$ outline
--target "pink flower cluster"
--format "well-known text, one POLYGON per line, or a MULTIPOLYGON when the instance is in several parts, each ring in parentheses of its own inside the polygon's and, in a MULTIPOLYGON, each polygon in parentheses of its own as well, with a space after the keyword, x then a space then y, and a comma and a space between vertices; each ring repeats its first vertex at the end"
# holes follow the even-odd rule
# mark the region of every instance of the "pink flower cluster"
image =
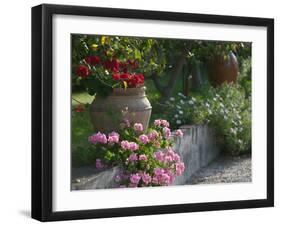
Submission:
POLYGON ((185 170, 185 166, 183 162, 177 162, 175 165, 176 169, 175 170, 177 176, 181 175, 184 171, 185 170))
POLYGON ((148 138, 151 142, 152 141, 156 140, 159 135, 157 131, 156 130, 152 130, 149 134, 148 132, 148 138))
POLYGON ((143 134, 139 136, 139 139, 142 144, 147 144, 149 141, 149 139, 147 135, 143 134))
POLYGON ((182 130, 179 129, 175 131, 175 135, 179 137, 182 137, 183 135, 183 134, 182 130))
POLYGON ((98 133, 91 135, 88 139, 90 143, 95 144, 99 143, 106 144, 107 142, 107 138, 105 134, 98 132, 98 133))
MULTIPOLYGON (((127 125, 123 128, 125 132, 118 133, 113 131, 107 135, 103 133, 99 132, 90 136, 89 141, 90 143, 95 145, 102 150, 107 150, 99 153, 111 153, 110 158, 105 157, 96 160, 95 164, 97 169, 102 169, 108 165, 112 166, 121 163, 122 172, 115 177, 115 181, 122 187, 162 186, 166 186, 172 184, 176 176, 180 175, 185 171, 185 166, 180 157, 172 148, 171 131, 169 127, 169 123, 166 120, 159 119, 155 120, 153 129, 149 128, 147 133, 143 132, 143 126, 141 123, 137 123, 130 125, 129 120, 127 125), (130 127, 125 130, 128 125, 130 127), (103 164, 106 162, 107 165, 103 164)), ((183 136, 183 132, 180 130, 176 130, 174 135, 179 137, 183 136)))
POLYGON ((171 147, 168 147, 167 149, 163 151, 159 151, 155 152, 154 157, 156 160, 165 164, 171 165, 174 169, 177 176, 181 175, 184 171, 185 170, 185 166, 183 162, 181 162, 180 156, 176 153, 173 151, 171 147))
POLYGON ((130 142, 126 140, 122 141, 121 142, 121 147, 122 149, 127 150, 135 151, 139 149, 139 145, 138 144, 134 142, 130 142))
POLYGON ((130 154, 130 155, 128 159, 130 162, 134 162, 138 160, 138 158, 137 154, 134 153, 130 154))
POLYGON ((89 137, 88 139, 91 144, 95 144, 99 143, 104 144, 110 143, 109 144, 119 143, 119 139, 120 135, 116 132, 114 132, 114 131, 109 134, 108 135, 108 139, 106 135, 100 132, 97 133, 90 136, 89 137))
POLYGON ((164 137, 165 139, 169 139, 171 135, 171 132, 169 128, 168 127, 164 127, 163 130, 164 137))
POLYGON ((135 153, 131 153, 133 154, 130 154, 127 160, 129 160, 127 161, 133 163, 139 160, 140 161, 147 161, 148 159, 146 155, 144 154, 139 155, 139 156, 135 153))
POLYGON ((141 172, 141 171, 137 173, 132 173, 129 178, 130 182, 128 186, 131 187, 138 187, 138 186, 142 181, 143 186, 147 186, 151 183, 152 179, 150 175, 148 173, 144 172, 141 172))
POLYGON ((152 179, 152 183, 158 185, 168 185, 172 184, 174 180, 174 176, 171 170, 167 170, 159 167, 154 169, 154 175, 152 179))
POLYGON ((134 126, 134 130, 138 132, 144 131, 143 130, 143 125, 140 123, 135 123, 134 126))
POLYGON ((113 131, 114 132, 111 132, 108 136, 108 142, 111 144, 120 142, 119 141, 119 139, 120 135, 118 133, 113 131))
POLYGON ((154 153, 154 157, 157 161, 165 163, 175 163, 180 162, 180 157, 177 153, 173 151, 171 147, 168 147, 166 150, 162 151, 160 150, 154 153))
POLYGON ((169 122, 166 120, 161 119, 157 119, 154 121, 154 125, 157 127, 164 126, 165 127, 169 127, 169 122))

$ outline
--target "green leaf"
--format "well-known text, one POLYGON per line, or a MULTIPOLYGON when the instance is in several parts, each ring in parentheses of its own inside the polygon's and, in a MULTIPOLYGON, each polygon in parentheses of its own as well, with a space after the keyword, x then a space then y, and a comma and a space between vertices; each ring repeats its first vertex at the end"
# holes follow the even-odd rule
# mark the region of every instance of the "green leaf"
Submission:
POLYGON ((141 60, 141 52, 137 49, 134 50, 135 59, 140 60, 141 60))

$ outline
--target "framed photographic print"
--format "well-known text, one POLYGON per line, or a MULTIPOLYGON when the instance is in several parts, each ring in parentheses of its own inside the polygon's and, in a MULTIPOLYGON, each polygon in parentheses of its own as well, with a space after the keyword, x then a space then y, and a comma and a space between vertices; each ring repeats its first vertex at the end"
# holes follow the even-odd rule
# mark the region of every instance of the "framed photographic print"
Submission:
POLYGON ((41 221, 47 221, 173 213, 184 212, 269 207, 274 205, 274 25, 273 19, 152 11, 43 4, 32 8, 32 217, 41 221))

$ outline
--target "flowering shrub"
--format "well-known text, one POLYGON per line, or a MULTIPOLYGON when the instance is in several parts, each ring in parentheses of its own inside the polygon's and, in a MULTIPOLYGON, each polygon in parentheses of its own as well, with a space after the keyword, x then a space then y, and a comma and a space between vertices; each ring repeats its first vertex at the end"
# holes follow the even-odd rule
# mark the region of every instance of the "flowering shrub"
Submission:
POLYGON ((195 96, 187 97, 180 93, 175 97, 171 97, 167 103, 167 107, 168 117, 172 127, 175 128, 185 124, 197 124, 208 123, 215 131, 217 136, 222 143, 225 151, 235 155, 236 154, 244 153, 250 151, 251 145, 251 97, 246 98, 243 89, 238 85, 225 84, 218 88, 207 87, 207 90, 201 90, 201 95, 195 96))
MULTIPOLYGON (((116 176, 115 180, 119 183, 120 187, 133 187, 156 186, 162 186, 172 184, 176 176, 181 175, 185 169, 185 165, 181 160, 179 155, 173 150, 172 145, 171 132, 169 127, 169 123, 166 120, 158 119, 154 121, 154 125, 145 132, 141 123, 136 123, 130 126, 127 122, 127 127, 123 128, 119 133, 113 132, 106 134, 99 132, 90 136, 89 141, 93 146, 95 150, 100 156, 96 160, 96 168, 101 169, 105 167, 118 165, 121 169, 120 173, 116 176)), ((175 133, 176 136, 182 136, 183 134, 181 130, 177 130, 175 133)))
POLYGON ((94 95, 97 94, 106 96, 111 92, 112 88, 133 88, 141 86, 144 84, 144 76, 138 69, 138 61, 141 61, 140 57, 133 54, 127 54, 133 50, 129 49, 125 50, 122 45, 118 41, 118 37, 113 38, 105 36, 102 36, 96 40, 91 40, 91 45, 78 41, 79 45, 83 44, 84 48, 80 49, 79 46, 74 45, 73 56, 76 59, 73 63, 73 73, 75 77, 75 83, 79 82, 79 84, 84 86, 90 95, 94 95), (81 51, 84 49, 85 53, 81 51))
POLYGON ((133 88, 141 86, 144 84, 144 78, 143 74, 133 72, 133 69, 137 68, 137 64, 136 61, 127 60, 122 62, 117 59, 104 57, 104 60, 98 56, 87 56, 82 62, 76 69, 76 74, 83 82, 87 88, 90 95, 97 93, 106 95, 113 88, 119 87, 124 88, 133 88))

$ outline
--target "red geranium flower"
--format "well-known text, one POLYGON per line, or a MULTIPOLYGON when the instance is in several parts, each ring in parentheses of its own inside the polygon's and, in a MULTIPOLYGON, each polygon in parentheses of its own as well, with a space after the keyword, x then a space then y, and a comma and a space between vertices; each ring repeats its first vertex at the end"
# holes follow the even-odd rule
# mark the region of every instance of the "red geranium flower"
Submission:
POLYGON ((144 82, 144 78, 143 74, 135 74, 131 76, 128 81, 128 86, 132 88, 133 87, 137 87, 138 85, 142 85, 144 82))
POLYGON ((120 75, 120 78, 124 80, 126 80, 130 78, 130 74, 126 73, 124 73, 120 75))
POLYGON ((137 74, 135 75, 137 78, 138 84, 143 84, 144 82, 144 78, 143 74, 137 74))
POLYGON ((76 70, 76 75, 79 77, 85 78, 89 76, 90 72, 88 67, 84 65, 79 65, 76 70))
POLYGON ((115 59, 111 60, 107 60, 103 62, 103 67, 108 70, 112 70, 111 71, 116 73, 117 72, 119 71, 119 62, 115 59))
POLYGON ((118 81, 120 79, 120 75, 118 73, 114 73, 113 75, 112 73, 112 79, 116 81, 118 81))
POLYGON ((97 56, 89 56, 85 58, 85 61, 89 64, 94 66, 100 63, 100 58, 97 56))

